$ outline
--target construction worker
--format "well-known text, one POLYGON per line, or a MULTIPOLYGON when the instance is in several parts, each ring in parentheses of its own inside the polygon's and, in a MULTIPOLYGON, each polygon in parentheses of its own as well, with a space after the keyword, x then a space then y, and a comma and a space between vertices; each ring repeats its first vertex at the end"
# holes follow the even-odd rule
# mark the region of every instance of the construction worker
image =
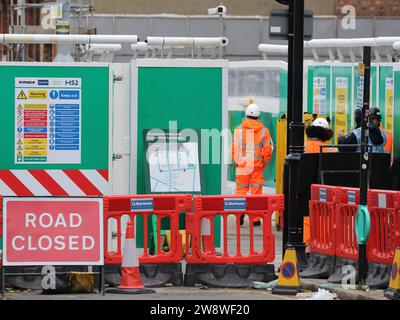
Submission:
MULTIPOLYGON (((379 128, 381 116, 378 108, 374 107, 370 109, 369 120, 369 133, 368 144, 372 146, 372 152, 379 153, 385 152, 384 147, 387 141, 385 132, 379 128)), ((346 137, 342 131, 338 131, 338 144, 343 145, 350 144, 359 146, 343 146, 339 147, 339 151, 350 152, 361 152, 361 134, 362 112, 361 108, 357 108, 355 112, 355 116, 356 128, 350 133, 346 137)))
MULTIPOLYGON (((320 146, 326 145, 328 141, 332 138, 333 134, 332 130, 329 128, 329 124, 327 120, 323 118, 316 118, 311 125, 306 128, 307 141, 305 147, 305 153, 320 153, 320 146)), ((330 148, 322 148, 322 152, 331 152, 337 150, 330 148)))
MULTIPOLYGON (((331 139, 333 135, 333 131, 329 128, 329 124, 327 120, 323 118, 316 118, 311 125, 306 128, 307 141, 305 147, 305 153, 335 152, 338 151, 334 148, 319 148, 323 145, 327 145, 327 142, 331 139)), ((303 240, 307 247, 310 241, 310 220, 309 216, 304 216, 303 223, 303 240)))
MULTIPOLYGON (((269 130, 265 128, 263 124, 259 119, 261 113, 259 107, 255 104, 250 104, 245 111, 246 119, 234 131, 234 135, 231 153, 232 159, 236 169, 236 195, 246 195, 250 190, 252 194, 262 194, 262 188, 264 184, 264 177, 263 175, 264 169, 270 162, 272 151, 272 144, 269 130)), ((255 219, 252 224, 256 226, 261 224, 260 219, 255 219)), ((241 226, 244 222, 244 214, 240 219, 241 226)))

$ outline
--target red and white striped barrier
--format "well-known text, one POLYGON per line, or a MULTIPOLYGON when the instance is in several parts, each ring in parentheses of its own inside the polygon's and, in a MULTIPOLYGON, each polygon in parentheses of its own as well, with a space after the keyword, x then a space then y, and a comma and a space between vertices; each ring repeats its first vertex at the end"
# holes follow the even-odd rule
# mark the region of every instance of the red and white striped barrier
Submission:
POLYGON ((109 183, 108 170, 0 170, 0 194, 4 196, 100 196, 109 194, 109 183))

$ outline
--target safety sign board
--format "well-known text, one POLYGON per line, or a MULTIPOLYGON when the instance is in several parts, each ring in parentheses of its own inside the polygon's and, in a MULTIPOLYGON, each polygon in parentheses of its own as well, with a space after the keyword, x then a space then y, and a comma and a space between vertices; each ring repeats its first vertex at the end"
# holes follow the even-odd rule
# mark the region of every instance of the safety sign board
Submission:
POLYGON ((327 111, 327 82, 325 77, 315 77, 313 81, 314 100, 313 101, 313 112, 315 113, 324 115, 327 111))
POLYGON ((20 198, 4 197, 3 202, 3 252, 4 256, 3 265, 8 266, 51 265, 104 265, 103 236, 103 198, 20 198))
POLYGON ((245 211, 246 209, 246 199, 244 198, 225 198, 224 201, 224 211, 245 211))
POLYGON ((15 164, 29 163, 68 164, 81 164, 81 78, 15 78, 15 164))
POLYGON ((148 198, 146 199, 131 199, 131 211, 137 211, 135 212, 144 211, 153 211, 153 200, 152 198, 148 198))

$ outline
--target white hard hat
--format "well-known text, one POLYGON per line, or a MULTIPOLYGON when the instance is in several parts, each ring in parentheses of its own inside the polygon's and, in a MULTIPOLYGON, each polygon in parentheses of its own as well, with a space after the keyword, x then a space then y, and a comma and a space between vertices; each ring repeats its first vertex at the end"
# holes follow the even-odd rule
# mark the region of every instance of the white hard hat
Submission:
POLYGON ((316 126, 321 127, 327 129, 329 129, 329 125, 328 121, 324 118, 317 118, 312 124, 312 126, 316 126))
POLYGON ((255 117, 259 117, 261 113, 259 108, 258 105, 254 104, 250 104, 247 108, 246 111, 246 116, 255 117))

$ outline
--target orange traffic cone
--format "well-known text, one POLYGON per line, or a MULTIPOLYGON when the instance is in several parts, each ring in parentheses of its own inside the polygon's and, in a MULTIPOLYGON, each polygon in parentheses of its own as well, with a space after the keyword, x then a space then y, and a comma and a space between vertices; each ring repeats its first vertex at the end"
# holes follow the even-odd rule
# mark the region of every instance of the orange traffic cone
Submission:
POLYGON ((134 229, 133 222, 129 221, 127 225, 125 241, 124 242, 122 261, 121 268, 121 276, 120 283, 117 289, 111 289, 106 291, 109 293, 122 293, 120 294, 132 293, 136 294, 141 293, 155 293, 155 291, 150 289, 145 289, 144 285, 140 276, 139 263, 134 236, 134 229))
POLYGON ((144 288, 144 286, 140 276, 139 268, 139 264, 136 247, 134 236, 134 229, 133 224, 130 220, 127 225, 125 241, 124 244, 122 261, 121 268, 121 277, 119 287, 121 289, 139 289, 144 288))

